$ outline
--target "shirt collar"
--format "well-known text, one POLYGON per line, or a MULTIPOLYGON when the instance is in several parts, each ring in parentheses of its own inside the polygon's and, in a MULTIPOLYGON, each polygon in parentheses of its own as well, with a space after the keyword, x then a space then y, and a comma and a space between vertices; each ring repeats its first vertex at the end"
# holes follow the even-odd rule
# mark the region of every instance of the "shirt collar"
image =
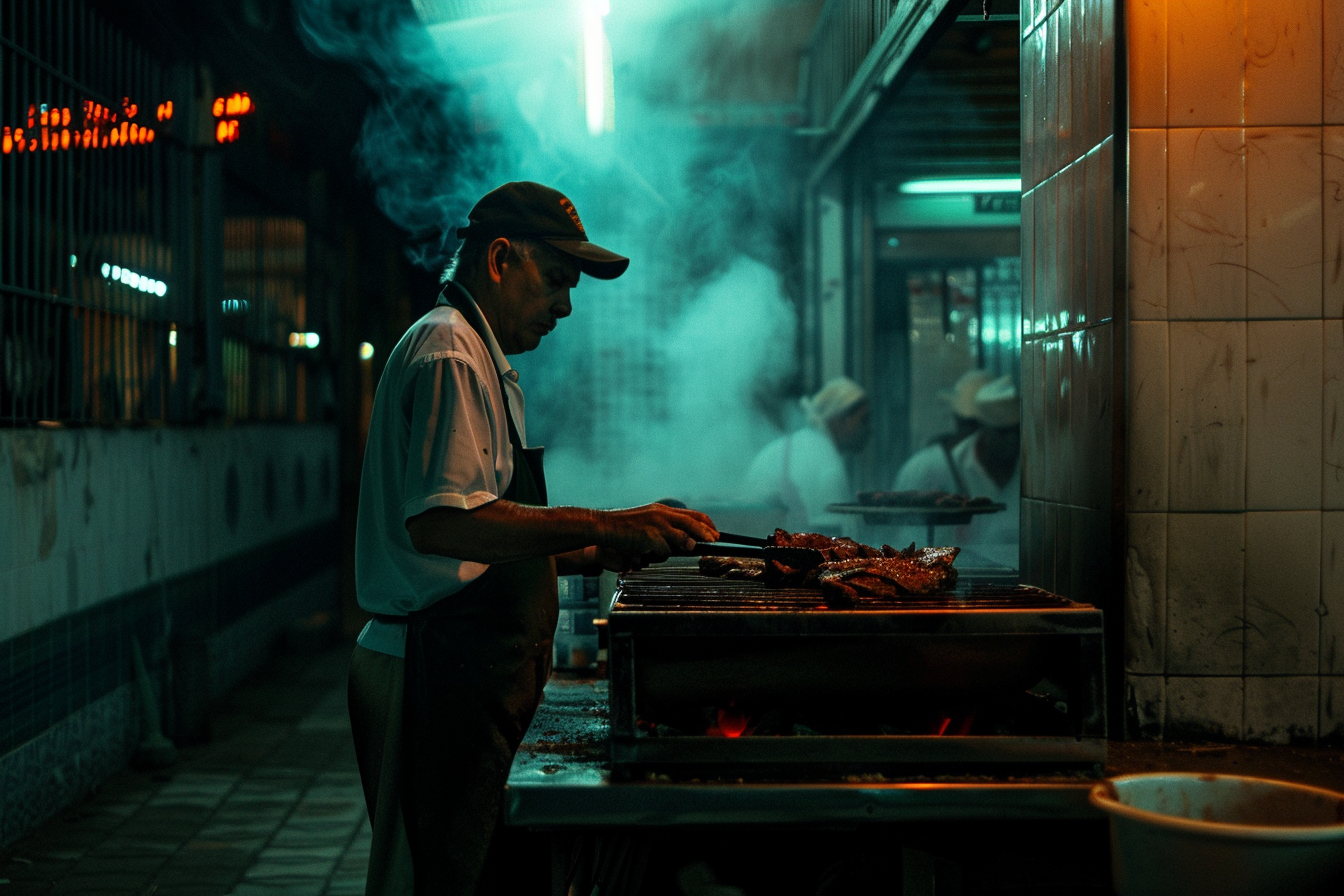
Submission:
POLYGON ((491 355, 499 375, 505 379, 516 384, 519 379, 519 374, 511 365, 499 345, 488 322, 471 294, 465 287, 453 280, 447 280, 436 304, 445 304, 453 306, 463 314, 482 337, 491 355))

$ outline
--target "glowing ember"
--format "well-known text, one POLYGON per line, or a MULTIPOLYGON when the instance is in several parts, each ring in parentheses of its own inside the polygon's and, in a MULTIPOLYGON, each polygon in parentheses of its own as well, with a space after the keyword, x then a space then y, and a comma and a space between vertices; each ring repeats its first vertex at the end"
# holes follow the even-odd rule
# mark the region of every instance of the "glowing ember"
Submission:
POLYGON ((716 724, 710 733, 716 733, 724 737, 735 738, 747 733, 750 719, 747 714, 736 707, 734 702, 730 701, 729 706, 718 710, 716 714, 716 724))

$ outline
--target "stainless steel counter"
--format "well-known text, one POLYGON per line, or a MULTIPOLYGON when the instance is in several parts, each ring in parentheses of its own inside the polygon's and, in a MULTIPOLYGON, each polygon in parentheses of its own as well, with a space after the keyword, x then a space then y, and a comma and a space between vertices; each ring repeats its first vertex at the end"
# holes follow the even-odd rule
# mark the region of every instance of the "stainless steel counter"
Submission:
POLYGON ((506 816, 508 823, 542 829, 787 824, 793 825, 965 820, 1057 820, 1102 818, 1086 801, 1092 780, 1078 777, 1036 778, 1026 780, 965 777, 890 781, 871 775, 858 780, 760 783, 721 780, 678 782, 668 780, 612 781, 608 766, 606 681, 557 675, 547 686, 544 701, 512 766, 507 785, 506 816))

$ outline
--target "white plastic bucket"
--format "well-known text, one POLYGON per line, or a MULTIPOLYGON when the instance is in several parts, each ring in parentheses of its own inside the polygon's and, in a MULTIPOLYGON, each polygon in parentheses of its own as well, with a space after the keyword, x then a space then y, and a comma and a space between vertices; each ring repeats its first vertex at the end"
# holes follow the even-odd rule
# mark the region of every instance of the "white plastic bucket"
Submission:
POLYGON ((1113 886, 1121 896, 1264 896, 1344 893, 1344 793, 1255 777, 1185 773, 1157 773, 1120 776, 1097 783, 1089 794, 1091 803, 1109 815, 1113 886))

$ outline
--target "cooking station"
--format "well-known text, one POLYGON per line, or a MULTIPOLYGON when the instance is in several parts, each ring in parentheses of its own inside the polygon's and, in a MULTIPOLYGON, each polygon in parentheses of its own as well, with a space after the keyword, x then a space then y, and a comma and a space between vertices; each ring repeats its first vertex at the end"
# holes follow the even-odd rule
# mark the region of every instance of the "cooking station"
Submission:
POLYGON ((1040 590, 963 582, 955 592, 846 609, 826 608, 816 590, 770 588, 760 583, 703 577, 692 567, 674 562, 622 578, 607 619, 610 680, 573 673, 554 677, 509 776, 506 809, 509 824, 562 832, 652 832, 677 828, 792 826, 831 828, 926 822, 1074 821, 1099 819, 1086 794, 1106 763, 1101 612, 1040 590))
POLYGON ((707 578, 692 568, 674 566, 627 576, 617 593, 609 618, 611 764, 618 778, 636 778, 651 773, 797 780, 849 774, 1032 773, 1042 770, 1100 771, 1105 761, 1101 612, 1034 588, 963 585, 952 593, 865 600, 852 607, 828 606, 816 589, 770 587, 759 582, 707 578))

